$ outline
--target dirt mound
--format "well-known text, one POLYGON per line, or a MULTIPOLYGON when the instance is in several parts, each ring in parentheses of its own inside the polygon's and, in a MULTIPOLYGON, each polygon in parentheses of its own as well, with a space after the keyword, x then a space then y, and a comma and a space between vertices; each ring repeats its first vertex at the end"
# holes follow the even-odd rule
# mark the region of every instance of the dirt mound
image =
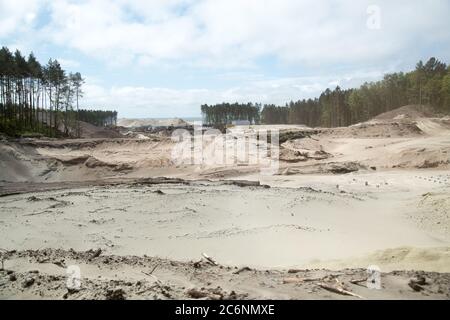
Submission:
POLYGON ((12 143, 4 142, 0 144, 0 181, 34 181, 39 172, 45 170, 47 167, 46 162, 40 161, 39 156, 33 148, 27 146, 19 145, 12 143))
POLYGON ((335 138, 381 138, 421 136, 423 134, 422 130, 418 126, 416 122, 400 120, 398 121, 394 120, 390 121, 372 120, 370 121, 361 123, 346 127, 324 129, 320 134, 322 136, 327 136, 335 138))
POLYGON ((410 119, 414 119, 428 117, 434 117, 438 116, 437 114, 431 107, 423 105, 408 105, 380 114, 372 119, 381 120, 393 120, 410 119))

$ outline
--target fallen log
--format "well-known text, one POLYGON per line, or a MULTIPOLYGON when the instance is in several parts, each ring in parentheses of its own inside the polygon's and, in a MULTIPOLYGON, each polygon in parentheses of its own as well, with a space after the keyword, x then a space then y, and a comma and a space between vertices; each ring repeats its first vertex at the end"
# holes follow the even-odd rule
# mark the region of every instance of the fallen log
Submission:
POLYGON ((322 288, 331 292, 343 295, 345 295, 357 297, 361 299, 365 299, 363 297, 359 295, 344 289, 341 287, 337 287, 321 282, 322 283, 318 283, 318 286, 322 288))
POLYGON ((307 278, 293 277, 291 278, 284 278, 283 280, 283 284, 294 283, 300 283, 304 282, 319 281, 324 279, 322 278, 307 278))
POLYGON ((365 282, 366 282, 368 278, 363 278, 359 279, 356 279, 348 281, 353 284, 360 285, 360 283, 365 282))

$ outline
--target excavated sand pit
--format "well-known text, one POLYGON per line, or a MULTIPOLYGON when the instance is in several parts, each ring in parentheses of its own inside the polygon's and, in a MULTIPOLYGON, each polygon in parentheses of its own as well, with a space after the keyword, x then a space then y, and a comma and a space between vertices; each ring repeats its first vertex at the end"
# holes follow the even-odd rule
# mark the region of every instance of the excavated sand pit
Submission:
MULTIPOLYGON (((4 265, 0 273, 0 298, 120 299, 184 299, 325 298, 448 299, 450 284, 450 125, 447 118, 418 118, 396 113, 394 118, 385 115, 378 119, 346 128, 307 128, 303 126, 257 126, 234 129, 248 135, 259 129, 281 129, 279 168, 269 175, 262 173, 258 165, 247 165, 238 161, 227 165, 189 165, 173 163, 172 152, 175 142, 165 135, 135 133, 136 138, 100 138, 65 140, 5 139, 0 142, 0 255, 4 265), (68 290, 65 284, 67 267, 75 265, 81 270, 81 290, 68 290), (381 290, 371 290, 366 286, 367 266, 377 266, 381 272, 381 290)), ((208 141, 206 152, 210 152, 216 146, 208 141)))

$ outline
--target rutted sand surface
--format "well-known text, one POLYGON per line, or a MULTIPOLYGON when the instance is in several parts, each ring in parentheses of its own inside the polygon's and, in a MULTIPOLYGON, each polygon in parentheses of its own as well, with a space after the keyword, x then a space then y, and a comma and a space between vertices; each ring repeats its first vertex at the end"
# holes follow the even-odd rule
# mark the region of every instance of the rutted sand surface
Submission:
MULTIPOLYGON (((440 173, 426 174, 409 172, 386 174, 351 174, 330 179, 325 176, 303 176, 302 180, 273 178, 262 181, 273 187, 242 187, 217 183, 201 182, 188 184, 134 185, 105 186, 8 196, 0 199, 2 247, 14 249, 36 249, 44 247, 84 250, 100 247, 112 254, 127 255, 148 255, 187 261, 203 252, 207 252, 223 263, 268 268, 321 266, 321 261, 330 268, 329 260, 348 260, 353 267, 352 259, 371 254, 375 251, 406 247, 429 248, 437 253, 436 258, 419 262, 422 270, 446 272, 450 271, 450 259, 448 248, 450 243, 449 220, 446 213, 450 206, 442 194, 450 194, 450 174, 440 173), (300 183, 304 187, 292 187, 300 183)), ((402 268, 414 269, 416 260, 402 261, 402 268)))

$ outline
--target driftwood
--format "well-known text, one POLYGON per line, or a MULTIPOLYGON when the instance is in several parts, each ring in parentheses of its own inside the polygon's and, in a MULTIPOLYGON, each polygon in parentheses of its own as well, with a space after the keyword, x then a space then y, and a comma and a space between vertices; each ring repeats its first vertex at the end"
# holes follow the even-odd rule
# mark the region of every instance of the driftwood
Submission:
POLYGON ((245 266, 241 268, 234 272, 232 273, 234 274, 238 274, 244 271, 251 271, 252 269, 247 266, 245 266))
POLYGON ((356 279, 348 281, 353 284, 360 285, 360 283, 365 282, 366 282, 368 278, 363 278, 359 279, 356 279))
POLYGON ((218 264, 214 259, 206 254, 207 253, 202 253, 202 255, 207 261, 213 265, 217 266, 218 264))
POLYGON ((52 263, 62 268, 66 268, 66 266, 64 262, 64 260, 58 260, 60 261, 55 261, 52 263))
POLYGON ((101 255, 102 251, 99 247, 97 250, 93 251, 92 256, 90 257, 95 258, 101 255))
MULTIPOLYGON (((144 274, 151 277, 155 280, 155 285, 160 288, 164 289, 164 287, 162 281, 160 281, 158 277, 157 277, 151 273, 143 271, 140 271, 144 274)), ((151 271, 152 273, 156 267, 151 271)))
POLYGON ((317 285, 324 289, 338 294, 352 296, 357 297, 361 299, 365 299, 363 297, 359 295, 344 289, 342 286, 334 286, 327 284, 323 282, 321 282, 317 285))
MULTIPOLYGON (((317 281, 321 281, 317 285, 322 288, 329 291, 339 294, 357 297, 361 299, 365 299, 363 297, 348 290, 344 289, 343 283, 338 280, 336 275, 327 275, 323 277, 309 278, 303 278, 299 277, 283 278, 283 284, 293 283, 296 284, 306 282, 317 281), (337 283, 334 285, 324 282, 325 281, 329 282, 334 280, 337 283)), ((367 280, 365 279, 363 280, 359 279, 357 280, 353 280, 354 283, 362 282, 367 280)))
MULTIPOLYGON (((298 283, 316 281, 328 281, 333 280, 333 279, 337 281, 339 285, 340 285, 336 277, 340 275, 341 274, 330 274, 323 277, 319 277, 307 278, 296 277, 284 278, 283 281, 284 284, 291 283, 298 283)), ((299 272, 304 270, 290 269, 292 270, 296 270, 296 272, 291 271, 291 272, 288 271, 288 273, 293 273, 299 272)))
POLYGON ((322 278, 306 278, 292 277, 290 278, 284 278, 283 280, 283 284, 294 283, 300 283, 304 282, 319 281, 324 279, 322 278))
POLYGON ((304 270, 298 269, 290 269, 289 268, 288 273, 297 273, 302 271, 304 270))
POLYGON ((155 270, 157 269, 158 265, 157 263, 151 270, 149 273, 144 273, 148 275, 152 275, 155 270))

